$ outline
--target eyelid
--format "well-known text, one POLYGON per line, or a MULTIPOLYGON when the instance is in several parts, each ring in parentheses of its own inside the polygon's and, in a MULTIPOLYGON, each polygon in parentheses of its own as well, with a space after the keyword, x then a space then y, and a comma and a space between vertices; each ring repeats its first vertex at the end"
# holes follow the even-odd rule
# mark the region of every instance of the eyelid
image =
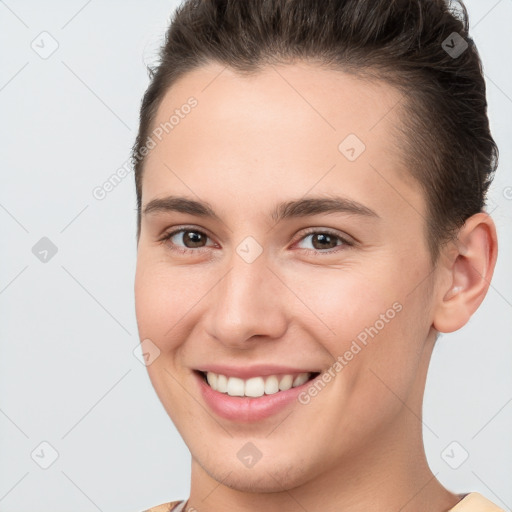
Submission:
MULTIPOLYGON (((314 234, 327 234, 335 237, 341 241, 342 243, 335 246, 335 248, 330 248, 325 250, 303 249, 297 249, 318 255, 327 255, 339 252, 343 247, 352 247, 359 242, 352 237, 340 232, 332 228, 312 227, 303 231, 294 238, 292 245, 296 244, 308 236, 314 234)), ((157 240, 163 243, 168 241, 177 234, 188 231, 196 232, 202 234, 212 241, 212 237, 208 234, 207 230, 189 225, 178 226, 169 231, 167 231, 157 240)), ((178 246, 173 250, 182 253, 199 253, 213 246, 207 246, 195 248, 190 248, 178 246)))
MULTIPOLYGON (((212 238, 207 231, 202 228, 199 228, 195 226, 187 225, 178 226, 168 231, 166 231, 159 237, 157 241, 161 243, 169 242, 171 238, 180 233, 188 231, 191 231, 199 233, 205 236, 210 240, 212 240, 212 238)), ((203 251, 213 246, 208 246, 196 248, 190 248, 178 246, 172 249, 178 252, 185 253, 189 252, 192 253, 198 253, 203 251)))
POLYGON ((177 225, 167 229, 162 233, 161 238, 171 236, 179 232, 184 231, 195 231, 206 235, 210 238, 213 238, 209 235, 208 231, 204 228, 193 225, 188 225, 177 225))
MULTIPOLYGON (((344 243, 342 245, 352 246, 357 244, 358 242, 355 238, 345 233, 340 232, 332 228, 327 228, 315 227, 313 228, 307 228, 305 232, 301 232, 298 237, 293 243, 300 241, 307 236, 313 234, 327 234, 336 237, 344 243)), ((321 252, 328 253, 329 249, 325 251, 314 251, 317 252, 321 252)))

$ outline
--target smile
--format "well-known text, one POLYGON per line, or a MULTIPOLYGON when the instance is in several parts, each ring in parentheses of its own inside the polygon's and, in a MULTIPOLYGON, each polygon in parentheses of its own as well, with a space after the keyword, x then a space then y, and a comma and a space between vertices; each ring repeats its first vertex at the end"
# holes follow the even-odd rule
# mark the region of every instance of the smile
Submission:
POLYGON ((246 379, 210 372, 201 372, 204 379, 214 391, 236 397, 247 397, 258 398, 264 395, 271 395, 300 386, 319 374, 316 372, 304 372, 296 374, 281 374, 262 376, 257 376, 246 379))
POLYGON ((197 384, 199 393, 207 408, 216 415, 225 419, 239 423, 246 423, 257 422, 283 412, 288 408, 298 404, 297 398, 306 386, 310 386, 320 375, 319 371, 302 367, 288 367, 268 364, 228 366, 217 364, 210 364, 194 369, 192 373, 197 384))

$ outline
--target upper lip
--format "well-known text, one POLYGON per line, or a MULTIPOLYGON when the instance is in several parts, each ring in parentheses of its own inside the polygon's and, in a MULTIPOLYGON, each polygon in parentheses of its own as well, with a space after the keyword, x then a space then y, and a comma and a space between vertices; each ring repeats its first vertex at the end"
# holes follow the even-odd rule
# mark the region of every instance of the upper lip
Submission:
POLYGON ((319 373, 319 370, 300 368, 278 365, 271 365, 263 364, 248 366, 229 366, 217 364, 206 364, 196 368, 197 371, 206 372, 204 373, 211 372, 229 377, 235 377, 243 379, 248 379, 254 377, 263 376, 278 375, 306 373, 319 373))

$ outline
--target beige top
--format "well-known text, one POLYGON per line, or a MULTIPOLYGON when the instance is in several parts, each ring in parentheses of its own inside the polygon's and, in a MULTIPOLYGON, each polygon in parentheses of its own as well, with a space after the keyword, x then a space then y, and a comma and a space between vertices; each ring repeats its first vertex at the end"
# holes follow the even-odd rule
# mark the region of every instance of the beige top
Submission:
MULTIPOLYGON (((468 493, 455 507, 446 512, 505 512, 504 510, 487 499, 477 492, 468 493)), ((159 505, 155 507, 148 509, 142 512, 187 512, 184 508, 186 501, 175 501, 159 505)))
POLYGON ((504 510, 493 503, 478 493, 472 492, 463 498, 456 506, 452 508, 449 512, 505 512, 504 510))

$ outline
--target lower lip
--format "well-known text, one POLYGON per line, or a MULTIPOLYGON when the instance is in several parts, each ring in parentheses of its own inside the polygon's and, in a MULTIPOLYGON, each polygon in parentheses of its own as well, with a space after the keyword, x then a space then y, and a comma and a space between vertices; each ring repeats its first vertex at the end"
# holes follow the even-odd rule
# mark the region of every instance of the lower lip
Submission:
POLYGON ((310 380, 300 386, 284 391, 280 391, 274 394, 266 395, 257 398, 232 396, 214 390, 206 383, 201 374, 194 372, 194 375, 198 382, 200 390, 204 400, 212 411, 223 418, 233 421, 248 423, 262 420, 280 412, 293 402, 297 400, 298 395, 316 379, 310 380))

